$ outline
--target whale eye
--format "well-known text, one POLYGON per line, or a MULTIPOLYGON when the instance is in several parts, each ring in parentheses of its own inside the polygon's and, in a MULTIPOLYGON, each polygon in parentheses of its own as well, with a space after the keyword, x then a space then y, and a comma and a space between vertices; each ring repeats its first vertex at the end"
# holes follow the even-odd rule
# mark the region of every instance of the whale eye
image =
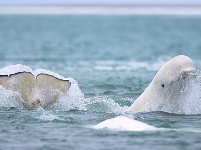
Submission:
POLYGON ((164 84, 160 84, 162 85, 160 86, 164 88, 166 86, 164 84))

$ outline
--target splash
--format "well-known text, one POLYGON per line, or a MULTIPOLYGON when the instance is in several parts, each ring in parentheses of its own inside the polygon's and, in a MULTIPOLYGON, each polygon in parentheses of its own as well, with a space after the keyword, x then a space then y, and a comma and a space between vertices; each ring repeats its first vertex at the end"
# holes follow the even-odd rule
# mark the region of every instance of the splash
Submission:
POLYGON ((4 87, 0 86, 0 107, 7 107, 9 108, 14 107, 19 108, 23 108, 23 101, 19 93, 17 92, 6 90, 4 87))
POLYGON ((128 113, 128 106, 121 106, 112 99, 108 97, 102 96, 97 96, 99 97, 95 97, 86 99, 84 105, 86 110, 90 111, 99 112, 114 113, 119 115, 120 114, 124 114, 128 113))
POLYGON ((185 88, 180 91, 179 98, 175 96, 175 100, 170 99, 170 102, 168 99, 163 102, 163 104, 155 104, 149 111, 149 112, 154 111, 160 111, 177 114, 193 115, 194 114, 201 114, 201 75, 200 71, 198 71, 197 74, 197 78, 190 80, 187 81, 189 82, 185 82, 185 88))
POLYGON ((198 69, 198 75, 197 79, 190 83, 187 89, 187 95, 184 99, 184 102, 182 107, 184 111, 184 114, 201 114, 201 73, 198 69))
POLYGON ((69 78, 71 85, 70 89, 68 90, 66 94, 62 95, 59 99, 58 102, 57 102, 50 107, 50 109, 59 110, 63 110, 67 111, 72 110, 85 110, 84 103, 85 102, 84 95, 79 88, 77 81, 72 78, 69 78))

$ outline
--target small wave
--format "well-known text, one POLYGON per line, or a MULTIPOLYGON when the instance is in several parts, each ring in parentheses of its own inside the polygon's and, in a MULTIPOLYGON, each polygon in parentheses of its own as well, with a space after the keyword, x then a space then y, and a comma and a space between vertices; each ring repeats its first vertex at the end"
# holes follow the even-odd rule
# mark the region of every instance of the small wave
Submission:
POLYGON ((138 61, 132 60, 134 61, 116 61, 112 60, 102 61, 96 61, 94 65, 94 69, 97 70, 114 71, 131 71, 141 69, 145 69, 149 71, 158 71, 163 64, 168 60, 171 58, 166 56, 161 56, 156 59, 157 60, 151 61, 138 61))
POLYGON ((36 110, 38 111, 36 112, 32 115, 33 117, 42 121, 51 121, 58 120, 63 121, 64 119, 56 115, 49 111, 42 109, 44 108, 40 108, 36 110))
POLYGON ((84 105, 86 110, 90 111, 99 112, 114 113, 119 115, 120 114, 124 114, 128 113, 128 106, 121 106, 112 99, 108 97, 100 96, 97 97, 89 98, 85 100, 85 104, 84 105))

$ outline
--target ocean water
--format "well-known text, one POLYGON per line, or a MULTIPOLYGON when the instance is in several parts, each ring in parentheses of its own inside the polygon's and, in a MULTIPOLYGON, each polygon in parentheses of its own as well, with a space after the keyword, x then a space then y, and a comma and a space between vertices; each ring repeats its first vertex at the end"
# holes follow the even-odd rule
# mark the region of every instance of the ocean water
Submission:
MULTIPOLYGON (((0 149, 4 150, 15 149, 19 150, 28 149, 63 149, 96 149, 100 150, 109 149, 169 149, 174 150, 183 149, 200 149, 201 129, 201 106, 197 105, 180 114, 176 114, 165 112, 152 112, 132 114, 127 110, 132 103, 141 94, 151 81, 156 73, 165 62, 176 55, 183 54, 189 56, 194 62, 197 69, 201 69, 201 16, 179 15, 166 16, 160 15, 0 15, 0 66, 1 68, 14 64, 22 64, 30 67, 34 70, 41 68, 52 71, 66 77, 71 78, 72 86, 66 96, 61 98, 58 103, 47 109, 43 110, 41 109, 37 110, 27 109, 17 103, 14 97, 16 93, 10 93, 1 89, 0 100, 0 149), (99 130, 89 127, 95 125, 102 121, 120 115, 125 115, 158 128, 164 128, 167 130, 147 131, 136 132, 132 131, 117 131, 105 129, 99 130)), ((194 99, 194 96, 199 97, 199 92, 195 92, 192 98, 191 104, 199 104, 200 99, 194 99)))

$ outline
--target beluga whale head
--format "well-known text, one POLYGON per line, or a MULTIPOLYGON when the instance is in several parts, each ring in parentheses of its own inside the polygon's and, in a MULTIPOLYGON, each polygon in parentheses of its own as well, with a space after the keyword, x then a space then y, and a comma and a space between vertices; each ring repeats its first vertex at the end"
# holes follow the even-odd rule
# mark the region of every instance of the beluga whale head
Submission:
POLYGON ((157 73, 152 81, 142 94, 138 97, 130 107, 130 111, 134 113, 140 112, 157 111, 163 111, 173 113, 182 113, 183 109, 183 104, 186 99, 190 89, 194 83, 197 75, 196 71, 197 72, 193 62, 189 57, 183 55, 179 55, 171 59, 163 65, 159 71, 157 73))

